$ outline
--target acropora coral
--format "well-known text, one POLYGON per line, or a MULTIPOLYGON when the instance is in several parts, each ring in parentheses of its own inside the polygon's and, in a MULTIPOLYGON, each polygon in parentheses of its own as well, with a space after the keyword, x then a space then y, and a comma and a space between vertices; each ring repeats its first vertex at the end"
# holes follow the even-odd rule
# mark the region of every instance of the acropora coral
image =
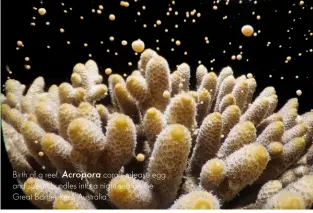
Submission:
POLYGON ((107 79, 100 74, 98 66, 92 59, 75 65, 69 82, 50 86, 47 91, 43 76, 36 78, 26 91, 26 86, 14 79, 7 80, 5 84, 5 94, 1 94, 1 104, 2 126, 6 150, 14 171, 18 173, 27 173, 27 177, 17 177, 25 194, 32 197, 31 201, 40 208, 71 209, 117 208, 124 209, 212 209, 227 208, 227 204, 241 196, 242 191, 254 185, 258 194, 254 200, 239 206, 239 208, 276 209, 296 209, 313 208, 313 112, 298 113, 299 104, 297 98, 291 98, 279 110, 277 94, 274 87, 266 87, 259 95, 255 94, 257 83, 251 75, 235 77, 231 67, 224 67, 219 74, 209 72, 203 64, 196 69, 196 84, 191 86, 192 68, 186 63, 182 63, 172 73, 166 59, 151 49, 147 49, 141 53, 138 69, 125 79, 120 74, 111 74, 107 79), (46 174, 58 174, 53 178, 46 174), (36 171, 37 176, 30 177, 36 171), (96 195, 102 199, 94 199, 96 195), (107 85, 101 82, 107 80, 107 85))

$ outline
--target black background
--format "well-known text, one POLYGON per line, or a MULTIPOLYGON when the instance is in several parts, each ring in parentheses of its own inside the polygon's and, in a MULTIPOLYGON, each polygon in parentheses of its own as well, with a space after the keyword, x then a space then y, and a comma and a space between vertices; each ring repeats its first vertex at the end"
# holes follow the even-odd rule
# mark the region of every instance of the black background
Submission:
MULTIPOLYGON (((107 77, 104 73, 105 68, 111 67, 114 73, 129 73, 136 68, 138 58, 131 48, 131 42, 139 38, 143 40, 147 48, 160 48, 159 54, 168 59, 172 72, 179 63, 186 62, 190 65, 194 76, 199 59, 209 69, 213 68, 218 73, 224 66, 232 66, 236 76, 243 74, 252 73, 256 78, 258 85, 257 93, 267 86, 275 86, 279 98, 280 106, 288 99, 296 96, 296 90, 301 89, 303 93, 299 98, 301 113, 312 109, 313 75, 312 65, 313 53, 307 51, 313 48, 312 36, 308 35, 313 31, 313 1, 306 0, 304 6, 300 7, 298 0, 270 1, 264 0, 256 2, 243 0, 241 5, 238 0, 231 0, 227 6, 224 0, 217 4, 219 10, 213 10, 213 1, 205 0, 176 0, 174 6, 171 1, 159 0, 149 0, 129 1, 130 6, 126 8, 120 6, 120 2, 116 0, 69 0, 65 1, 47 0, 29 0, 25 1, 9 0, 2 0, 2 44, 1 85, 9 77, 19 80, 27 86, 38 76, 44 76, 47 86, 69 80, 73 66, 79 62, 85 62, 90 58, 87 54, 92 54, 92 58, 97 62, 101 73, 107 82, 107 77), (241 27, 247 24, 253 25, 255 31, 262 30, 257 36, 248 38, 242 35, 241 27), (202 14, 200 18, 194 17, 186 18, 186 11, 190 12, 194 9, 202 14), (236 55, 243 51, 243 57, 241 61, 231 59, 231 55, 236 55), (33 7, 46 8, 47 12, 43 17, 33 7), (99 5, 103 5, 102 14, 92 13, 92 9, 97 10, 99 5), (170 39, 181 40, 181 44, 178 48, 170 39), (24 47, 16 50, 18 40, 23 41, 24 47), (111 22, 108 18, 110 14, 115 14, 116 20, 111 22), (162 20, 161 26, 153 27, 157 20, 162 20), (128 40, 127 47, 121 45, 121 40, 128 40), (291 56, 292 60, 286 65, 285 61, 287 56, 291 56), (173 10, 168 17, 166 14, 170 6, 173 10), (25 63, 31 66, 30 71, 24 68, 25 63), (24 57, 30 57, 29 63, 24 61, 24 57), (116 37, 113 42, 109 41, 110 36, 116 37), (204 43, 206 35, 209 40, 209 44, 204 43), (60 34, 60 28, 64 28, 65 32, 60 34), (257 14, 261 16, 261 20, 256 19, 257 14), (30 22, 34 22, 37 26, 31 26, 30 22), (196 23, 192 23, 191 19, 196 19, 196 23), (147 10, 141 9, 144 4, 147 10), (142 16, 136 15, 139 10, 142 16), (84 20, 80 20, 80 16, 84 16, 84 20), (226 20, 222 20, 224 16, 228 16, 226 20), (147 28, 143 28, 143 24, 147 24, 147 28), (88 47, 84 47, 84 43, 88 43, 88 47), (214 63, 210 63, 211 59, 215 59, 214 63), (132 62, 132 66, 128 66, 128 62, 132 62), (48 27, 45 22, 51 22, 48 27), (47 44, 52 48, 47 50, 47 44), (189 55, 183 55, 186 50, 189 55), (176 30, 175 24, 180 25, 176 30), (72 42, 69 46, 66 41, 72 42), (65 2, 63 7, 60 2, 65 2), (173 14, 178 10, 178 15, 173 14), (254 10, 256 15, 251 15, 254 10), (155 39, 160 39, 158 44, 155 39), (241 44, 243 49, 238 49, 241 44), (106 49, 111 49, 109 54, 106 49), (113 55, 118 51, 118 56, 113 55), (171 48, 176 49, 172 53, 171 48), (12 74, 7 71, 8 67, 12 74), (267 46, 268 41, 272 43, 267 46), (289 9, 292 13, 288 14, 289 9), (169 32, 165 33, 166 28, 169 32), (302 56, 297 55, 301 52, 302 56)), ((2 208, 33 208, 27 201, 12 201, 13 190, 12 185, 15 180, 11 178, 11 169, 2 143, 1 142, 2 154, 1 164, 2 176, 2 208)))

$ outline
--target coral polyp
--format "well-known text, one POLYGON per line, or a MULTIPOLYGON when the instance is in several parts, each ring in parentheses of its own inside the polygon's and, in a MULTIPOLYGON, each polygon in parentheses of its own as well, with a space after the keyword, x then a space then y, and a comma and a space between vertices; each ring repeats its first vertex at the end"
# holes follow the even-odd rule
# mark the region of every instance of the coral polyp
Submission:
POLYGON ((17 80, 9 79, 5 85, 5 93, 1 97, 2 126, 6 150, 15 173, 33 174, 36 170, 37 177, 17 178, 26 195, 41 196, 41 199, 32 199, 33 203, 41 208, 68 209, 118 208, 123 209, 211 209, 228 208, 230 202, 236 202, 242 191, 251 188, 258 194, 256 199, 239 207, 246 208, 277 209, 294 209, 313 208, 313 144, 313 112, 298 113, 299 102, 296 98, 289 99, 281 109, 277 108, 279 96, 273 87, 267 87, 259 94, 255 94, 257 84, 256 79, 243 75, 236 77, 231 67, 227 66, 218 74, 211 72, 202 64, 195 71, 186 63, 182 63, 172 73, 166 59, 149 48, 141 53, 137 69, 125 79, 120 74, 111 74, 108 79, 100 74, 97 63, 92 60, 75 65, 69 82, 50 86, 47 91, 43 76, 36 78, 26 92, 26 86, 17 80), (196 84, 192 84, 192 73, 196 74, 196 84), (53 178, 48 174, 57 174, 53 178), (103 199, 93 199, 97 196, 103 199))

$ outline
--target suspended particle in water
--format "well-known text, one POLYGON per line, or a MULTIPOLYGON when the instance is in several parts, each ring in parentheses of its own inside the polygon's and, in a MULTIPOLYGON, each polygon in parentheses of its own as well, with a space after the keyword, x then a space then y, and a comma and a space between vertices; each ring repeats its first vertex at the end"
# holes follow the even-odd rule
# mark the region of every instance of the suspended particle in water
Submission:
POLYGON ((128 66, 132 66, 132 62, 128 62, 128 66))
POLYGON ((33 21, 31 24, 31 26, 35 26, 36 25, 33 21))
POLYGON ((299 4, 301 6, 305 5, 304 4, 304 1, 300 1, 299 4))
POLYGON ((112 73, 112 69, 111 68, 107 68, 106 67, 105 72, 106 75, 110 75, 112 73))
POLYGON ((178 25, 176 23, 175 28, 178 28, 178 25))
POLYGON ((177 16, 178 15, 178 11, 175 11, 175 15, 177 16))
POLYGON ((168 31, 168 29, 165 29, 166 34, 168 31))
POLYGON ((84 43, 84 47, 88 47, 88 44, 86 43, 84 43))
POLYGON ((99 5, 99 9, 102 10, 104 9, 102 5, 99 5))
POLYGON ((254 77, 253 76, 251 73, 248 73, 247 75, 247 79, 248 77, 249 79, 254 77))
POLYGON ((302 91, 301 90, 297 90, 296 93, 299 97, 300 96, 302 95, 302 91))
POLYGON ((232 55, 231 58, 232 60, 236 60, 236 56, 234 55, 232 55))
POLYGON ((146 10, 146 6, 142 6, 142 10, 146 10))
POLYGON ((213 10, 217 10, 218 8, 215 4, 213 7, 213 10))
POLYGON ((44 8, 39 8, 38 11, 38 13, 42 16, 46 14, 46 9, 44 8))
POLYGON ((60 28, 60 32, 63 33, 66 31, 62 28, 60 28))
POLYGON ((18 42, 17 40, 17 46, 22 47, 23 46, 23 42, 19 40, 18 42))
POLYGON ((50 22, 46 22, 46 25, 49 26, 50 24, 50 22))
POLYGON ((161 25, 161 21, 159 20, 157 20, 156 24, 159 25, 161 25))
POLYGON ((194 19, 192 19, 192 23, 195 23, 197 21, 194 19))
POLYGON ((143 41, 139 39, 132 42, 132 49, 136 52, 140 53, 143 52, 144 48, 145 50, 145 45, 143 41))
POLYGON ((145 28, 147 28, 147 25, 145 24, 142 26, 145 28))
POLYGON ((120 43, 124 46, 128 45, 127 44, 127 41, 125 40, 124 40, 120 43))
POLYGON ((109 39, 110 41, 114 41, 114 37, 112 36, 110 36, 109 39))
POLYGON ((257 20, 260 20, 261 18, 261 16, 259 14, 257 17, 257 20))
POLYGON ((175 42, 177 46, 180 46, 181 44, 182 43, 178 40, 175 42))
POLYGON ((115 15, 114 14, 110 14, 109 17, 110 20, 113 21, 115 20, 115 15))
POLYGON ((201 13, 197 13, 197 17, 200 18, 201 17, 201 13))
POLYGON ((80 16, 80 19, 83 20, 85 18, 82 16, 80 16))
POLYGON ((31 68, 31 66, 30 65, 26 65, 24 66, 26 70, 30 70, 31 68))
POLYGON ((209 44, 209 40, 204 41, 207 43, 205 44, 209 44))
POLYGON ((125 7, 129 7, 129 3, 125 1, 121 1, 120 4, 120 6, 125 7))
POLYGON ((289 55, 286 59, 288 60, 286 61, 290 61, 291 59, 291 57, 289 55))
POLYGON ((100 14, 98 15, 102 14, 102 12, 99 8, 99 10, 97 10, 97 14, 100 14))
POLYGON ((67 41, 67 44, 70 45, 72 43, 69 41, 67 41))
POLYGON ((29 57, 25 57, 25 61, 27 62, 31 60, 30 59, 29 57))
POLYGON ((139 16, 142 14, 138 11, 137 14, 139 16))
POLYGON ((236 58, 238 59, 236 60, 241 60, 242 59, 242 55, 240 54, 238 54, 236 58))
POLYGON ((92 9, 92 13, 95 13, 95 9, 92 9))
POLYGON ((143 162, 145 160, 145 156, 143 154, 139 153, 136 157, 136 160, 139 162, 143 162))
POLYGON ((165 90, 163 93, 163 97, 167 99, 171 98, 170 97, 170 94, 168 90, 165 90))
POLYGON ((184 55, 187 55, 188 54, 186 50, 184 53, 184 55))
POLYGON ((253 35, 254 31, 253 27, 250 25, 246 25, 242 27, 241 30, 242 34, 247 37, 249 37, 253 35))

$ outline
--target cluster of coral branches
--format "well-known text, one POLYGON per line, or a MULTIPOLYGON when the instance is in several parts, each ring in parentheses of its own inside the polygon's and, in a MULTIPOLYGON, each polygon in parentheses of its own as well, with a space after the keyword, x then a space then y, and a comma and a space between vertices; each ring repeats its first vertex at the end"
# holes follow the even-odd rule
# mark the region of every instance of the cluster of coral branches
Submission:
POLYGON ((300 209, 311 208, 313 204, 313 147, 312 143, 313 127, 313 111, 298 115, 298 99, 291 98, 282 108, 277 109, 278 97, 273 87, 267 87, 259 94, 254 94, 257 86, 255 79, 249 75, 234 77, 231 67, 224 67, 218 76, 201 65, 196 69, 196 85, 190 86, 191 71, 189 65, 185 63, 178 66, 176 71, 171 73, 167 60, 150 49, 146 49, 141 55, 137 70, 125 79, 119 74, 110 74, 106 87, 95 62, 91 59, 84 64, 79 63, 74 66, 70 82, 50 86, 46 92, 44 79, 40 76, 32 83, 25 94, 25 86, 16 80, 8 79, 5 85, 5 95, 2 94, 2 125, 6 149, 13 168, 17 172, 44 174, 39 177, 20 177, 19 181, 25 194, 40 208, 69 209, 87 209, 100 208, 105 203, 111 207, 125 209, 153 209, 157 208, 186 209, 218 209, 239 195, 242 190, 253 183, 262 185, 256 200, 241 208, 278 209, 300 209), (107 199, 96 202, 87 198, 99 194, 107 199), (58 172, 58 178, 47 178, 46 174, 58 172), (73 187, 61 188, 60 183, 73 187), (81 188, 82 184, 94 187, 81 188))

